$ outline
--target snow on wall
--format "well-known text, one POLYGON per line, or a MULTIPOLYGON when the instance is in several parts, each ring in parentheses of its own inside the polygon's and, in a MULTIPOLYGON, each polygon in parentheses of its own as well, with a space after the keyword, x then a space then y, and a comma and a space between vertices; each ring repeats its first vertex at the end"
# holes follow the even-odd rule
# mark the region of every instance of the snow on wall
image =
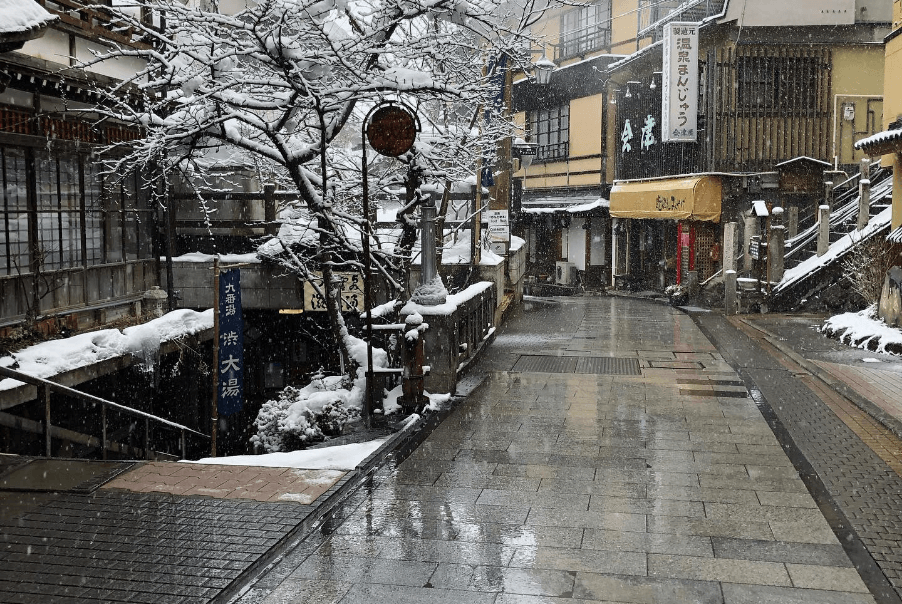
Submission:
MULTIPOLYGON (((213 327, 213 309, 197 312, 186 308, 168 313, 157 319, 122 330, 109 329, 81 334, 63 339, 44 342, 0 358, 0 366, 12 368, 35 377, 48 378, 75 369, 89 366, 98 362, 117 357, 131 355, 146 361, 156 355, 161 343, 198 333, 213 327)), ((0 381, 0 391, 16 388, 24 383, 8 378, 0 381)))
POLYGON ((402 315, 417 313, 426 316, 449 316, 453 314, 461 304, 478 296, 488 289, 495 287, 495 283, 487 281, 483 281, 470 286, 466 289, 456 294, 448 295, 446 302, 443 304, 431 306, 416 304, 412 302, 408 302, 400 311, 402 315))

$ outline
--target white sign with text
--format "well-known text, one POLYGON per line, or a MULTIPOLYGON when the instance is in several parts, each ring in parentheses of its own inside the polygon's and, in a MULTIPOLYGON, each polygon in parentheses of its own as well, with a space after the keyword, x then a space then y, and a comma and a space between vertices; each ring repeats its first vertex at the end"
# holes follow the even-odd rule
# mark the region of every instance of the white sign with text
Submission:
POLYGON ((697 142, 698 91, 699 83, 698 40, 699 27, 697 23, 672 22, 664 25, 663 56, 661 138, 663 142, 697 142))

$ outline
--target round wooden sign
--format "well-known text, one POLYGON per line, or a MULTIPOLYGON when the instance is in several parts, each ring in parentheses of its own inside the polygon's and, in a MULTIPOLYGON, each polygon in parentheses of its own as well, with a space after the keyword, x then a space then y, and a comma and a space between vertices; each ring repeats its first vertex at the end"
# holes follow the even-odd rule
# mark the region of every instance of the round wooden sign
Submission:
POLYGON ((405 107, 391 104, 378 108, 373 114, 366 128, 367 139, 372 147, 380 154, 395 157, 399 156, 407 152, 412 146, 416 137, 416 119, 405 107))

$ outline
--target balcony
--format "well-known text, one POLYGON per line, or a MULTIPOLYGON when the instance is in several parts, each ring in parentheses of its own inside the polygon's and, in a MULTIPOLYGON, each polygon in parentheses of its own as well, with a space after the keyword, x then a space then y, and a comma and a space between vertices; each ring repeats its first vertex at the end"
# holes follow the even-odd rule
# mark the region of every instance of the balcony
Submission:
POLYGON ((554 58, 556 62, 579 56, 583 56, 591 52, 607 48, 611 45, 611 31, 609 22, 604 22, 570 33, 562 38, 559 44, 555 46, 554 58))

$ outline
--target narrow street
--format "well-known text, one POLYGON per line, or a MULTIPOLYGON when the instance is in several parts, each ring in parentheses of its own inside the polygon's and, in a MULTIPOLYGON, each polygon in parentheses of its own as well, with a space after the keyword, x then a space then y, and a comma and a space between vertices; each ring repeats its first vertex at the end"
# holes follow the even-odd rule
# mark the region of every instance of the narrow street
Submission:
MULTIPOLYGON (((807 386, 719 315, 699 315, 701 326, 729 353, 726 361, 688 313, 633 298, 587 297, 529 301, 503 327, 479 369, 486 380, 402 463, 385 467, 314 534, 295 547, 244 593, 241 602, 283 603, 446 602, 503 604, 552 602, 691 603, 898 603, 898 592, 889 585, 893 564, 877 566, 862 544, 860 521, 849 530, 843 510, 833 509, 834 491, 851 486, 819 471, 851 450, 866 465, 841 505, 892 501, 899 476, 858 440, 835 418, 816 416, 801 447, 827 457, 807 461, 787 436, 821 408, 807 386), (809 405, 796 412, 782 408, 784 395, 809 405), (765 400, 779 403, 781 423, 765 400)), ((898 509, 881 511, 883 537, 899 539, 898 509)))

